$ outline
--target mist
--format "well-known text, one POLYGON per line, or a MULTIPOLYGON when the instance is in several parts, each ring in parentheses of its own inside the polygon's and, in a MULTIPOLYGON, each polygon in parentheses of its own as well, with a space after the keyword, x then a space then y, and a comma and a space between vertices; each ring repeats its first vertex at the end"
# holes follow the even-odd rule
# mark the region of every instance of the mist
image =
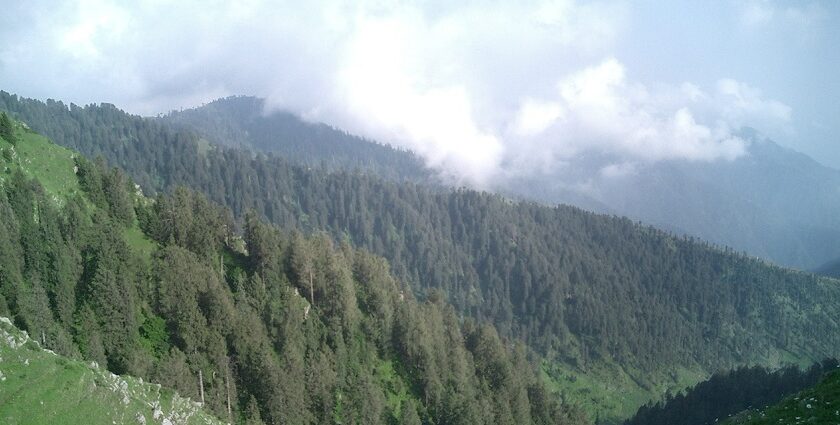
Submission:
MULTIPOLYGON (((510 177, 555 173, 584 156, 607 158, 596 167, 599 176, 613 178, 634 172, 639 166, 664 160, 729 161, 749 154, 749 141, 739 137, 741 128, 749 126, 778 141, 840 165, 840 153, 825 140, 813 136, 819 128, 836 129, 837 122, 821 122, 816 115, 803 117, 797 107, 800 97, 776 98, 788 92, 771 83, 766 89, 752 81, 767 82, 758 63, 753 73, 743 73, 736 58, 731 68, 721 66, 689 75, 681 67, 682 62, 729 53, 710 27, 708 49, 691 48, 698 40, 674 38, 668 46, 685 50, 659 60, 664 72, 651 72, 644 56, 622 54, 642 47, 644 31, 659 7, 615 1, 592 2, 558 1, 430 3, 372 1, 352 2, 180 2, 175 6, 159 1, 148 0, 125 4, 111 1, 35 2, 5 6, 8 12, 0 20, 0 86, 20 95, 77 102, 111 102, 136 114, 151 115, 199 105, 224 95, 245 94, 267 98, 267 112, 283 110, 375 140, 411 150, 422 156, 428 165, 455 183, 485 188, 510 177)), ((831 42, 836 31, 820 29, 834 11, 819 4, 800 7, 769 2, 741 2, 723 5, 727 29, 743 38, 730 41, 747 45, 762 37, 796 34, 781 52, 831 42)), ((705 15, 689 30, 696 30, 715 15, 705 15)), ((804 89, 804 81, 789 82, 804 89)))

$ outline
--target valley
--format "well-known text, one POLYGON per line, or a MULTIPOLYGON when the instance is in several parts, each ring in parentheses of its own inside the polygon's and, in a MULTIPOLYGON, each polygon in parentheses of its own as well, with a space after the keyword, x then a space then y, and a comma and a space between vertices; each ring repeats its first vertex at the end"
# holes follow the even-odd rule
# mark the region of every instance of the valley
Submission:
MULTIPOLYGON (((257 218, 268 219, 285 232, 318 235, 386 257, 387 268, 417 301, 439 299, 452 306, 452 321, 492 325, 502 340, 522 341, 535 373, 547 390, 583 408, 590 420, 612 424, 631 416, 640 405, 699 383, 718 370, 753 364, 777 367, 791 363, 804 366, 835 354, 839 342, 832 333, 839 288, 834 280, 787 269, 689 237, 672 234, 622 218, 590 213, 571 206, 549 207, 490 194, 377 176, 375 171, 297 163, 270 153, 256 156, 243 149, 204 144, 198 133, 128 114, 108 105, 80 107, 46 103, 4 95, 4 107, 29 126, 82 153, 103 155, 103 161, 124 167, 127 175, 108 170, 104 162, 73 163, 75 154, 22 132, 24 145, 12 160, 29 177, 46 178, 42 186, 58 200, 75 197, 76 208, 102 207, 124 229, 125 241, 142 262, 157 264, 158 250, 170 243, 193 249, 209 266, 222 254, 225 277, 235 294, 234 270, 260 270, 250 261, 242 263, 243 253, 254 254, 248 228, 257 218), (184 218, 205 216, 215 201, 224 208, 179 231, 158 229, 153 224, 170 205, 195 206, 184 218), (242 228, 246 250, 224 234, 194 241, 190 226, 209 226, 235 233, 242 228), (145 194, 159 194, 151 201, 130 200, 134 196, 97 188, 104 184, 126 185, 135 180, 145 194), (104 179, 74 186, 74 177, 60 175, 73 167, 104 179), (206 200, 184 191, 182 185, 205 194, 206 200), (81 187, 103 192, 97 195, 82 191, 81 187)), ((394 394, 419 395, 404 378, 394 384, 394 394)), ((291 236, 272 236, 283 247, 291 236)), ((379 371, 378 361, 388 362, 388 356, 367 365, 379 371)), ((183 220, 171 215, 162 222, 173 223, 183 220)), ((191 369, 200 359, 184 358, 191 369)), ((303 282, 298 293, 306 295, 309 289, 303 282)), ((394 418, 400 403, 389 405, 394 418)), ((286 279, 295 283, 294 270, 286 279)), ((270 399, 256 399, 259 406, 270 399)))

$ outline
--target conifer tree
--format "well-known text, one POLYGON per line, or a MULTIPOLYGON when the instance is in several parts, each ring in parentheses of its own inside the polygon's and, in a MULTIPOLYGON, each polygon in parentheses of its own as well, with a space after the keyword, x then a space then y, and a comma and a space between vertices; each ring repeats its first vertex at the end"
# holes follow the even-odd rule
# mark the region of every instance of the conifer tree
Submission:
POLYGON ((5 112, 0 112, 0 137, 13 144, 17 143, 17 139, 15 135, 13 122, 5 112))

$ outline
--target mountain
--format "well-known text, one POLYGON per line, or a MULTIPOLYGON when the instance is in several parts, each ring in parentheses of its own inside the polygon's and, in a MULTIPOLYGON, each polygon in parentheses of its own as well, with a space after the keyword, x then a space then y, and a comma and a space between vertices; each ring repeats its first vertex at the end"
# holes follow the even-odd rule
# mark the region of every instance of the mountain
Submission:
MULTIPOLYGON (((409 182, 398 182, 362 172, 335 171, 297 165, 279 156, 204 144, 200 135, 154 120, 126 114, 112 105, 67 106, 59 102, 40 102, 7 95, 0 107, 56 141, 124 168, 146 193, 170 193, 183 184, 232 209, 232 227, 247 228, 249 210, 281 227, 316 234, 320 232, 388 259, 389 268, 420 299, 443 297, 454 306, 453 316, 492 324, 504 340, 523 341, 539 356, 542 378, 567 399, 577 401, 599 420, 614 422, 631 416, 641 404, 707 379, 715 371, 750 364, 776 366, 790 362, 809 363, 838 355, 840 336, 834 330, 840 318, 840 288, 837 281, 787 269, 691 238, 676 236, 623 218, 594 214, 569 206, 550 207, 470 190, 443 190, 409 182)), ((301 280, 290 272, 289 282, 301 280)), ((306 295, 309 284, 299 288, 306 295)))
POLYGON ((198 403, 182 398, 171 391, 135 378, 114 375, 95 364, 71 359, 42 348, 25 333, 16 328, 7 317, 0 318, 0 422, 10 425, 56 423, 69 424, 102 425, 118 423, 213 425, 224 423, 202 411, 198 403))
MULTIPOLYGON (((675 160, 646 164, 631 164, 618 178, 602 171, 620 159, 589 156, 575 161, 575 165, 546 175, 513 175, 497 183, 494 189, 513 196, 539 200, 550 204, 565 203, 598 212, 624 215, 675 232, 688 234, 785 265, 806 270, 812 269, 840 255, 840 220, 834 212, 840 208, 840 171, 823 166, 805 155, 780 146, 750 129, 743 129, 741 137, 750 142, 747 154, 733 161, 722 160, 711 162, 675 160)), ((390 179, 431 180, 431 171, 425 170, 421 160, 414 155, 351 136, 322 124, 307 123, 287 112, 265 113, 265 100, 251 97, 232 97, 217 100, 198 108, 170 113, 161 119, 175 125, 193 130, 215 144, 247 147, 260 152, 275 152, 292 161, 311 165, 328 164, 331 169, 363 169, 390 179)))
POLYGON ((826 263, 816 269, 815 268, 815 273, 830 277, 832 277, 840 279, 840 258, 831 261, 826 263))
POLYGON ((682 425, 710 425, 755 406, 766 406, 775 404, 790 395, 815 385, 829 372, 833 372, 838 366, 837 360, 827 360, 813 365, 806 370, 801 370, 795 365, 772 371, 761 367, 745 367, 723 373, 717 373, 709 379, 679 394, 671 395, 665 400, 643 406, 625 425, 669 425, 678 423, 682 425))
MULTIPOLYGON (((636 164, 619 178, 607 177, 600 171, 615 158, 591 158, 577 161, 576 169, 538 176, 513 176, 499 183, 495 189, 513 196, 540 200, 549 203, 566 203, 594 211, 622 214, 676 232, 685 233, 789 266, 811 269, 840 253, 840 247, 835 242, 840 234, 840 222, 833 213, 840 205, 840 171, 823 166, 804 155, 782 147, 746 128, 742 136, 751 142, 747 156, 731 161, 700 162, 684 161, 665 161, 652 164, 636 164)), ((390 179, 429 180, 431 174, 416 156, 345 134, 322 124, 306 123, 285 111, 264 115, 265 101, 251 97, 232 97, 215 101, 201 107, 170 113, 162 118, 167 122, 196 131, 213 143, 232 146, 244 146, 262 152, 275 152, 295 162, 310 164, 329 164, 331 169, 364 169, 390 179)))
POLYGON ((779 403, 761 408, 750 409, 740 413, 732 418, 721 423, 725 425, 760 425, 793 424, 831 424, 836 423, 840 417, 840 371, 836 370, 830 372, 816 385, 786 398, 779 403))
POLYGON ((788 266, 809 270, 840 256, 840 217, 836 213, 840 208, 840 171, 823 166, 807 156, 783 147, 750 131, 745 131, 743 138, 751 141, 746 155, 731 161, 720 160, 712 162, 675 160, 646 164, 634 164, 618 176, 612 176, 602 170, 616 158, 594 158, 577 165, 578 169, 524 179, 508 190, 547 202, 569 202, 586 206, 597 211, 614 212, 677 232, 691 235, 788 266), (582 181, 581 190, 570 189, 569 181, 582 181))
POLYGON ((306 122, 291 113, 280 111, 267 111, 265 99, 245 96, 235 96, 216 100, 197 108, 171 112, 161 117, 162 121, 174 126, 194 131, 213 144, 225 146, 243 147, 260 152, 273 152, 298 163, 314 166, 322 166, 329 170, 359 170, 372 173, 388 179, 434 182, 433 173, 426 169, 422 160, 411 152, 397 149, 353 136, 324 124, 306 122))
MULTIPOLYGON (((250 424, 360 423, 583 424, 586 417, 551 393, 541 380, 532 353, 520 342, 503 339, 492 325, 460 319, 439 293, 418 301, 390 272, 386 260, 343 243, 336 243, 322 232, 311 237, 274 228, 249 213, 237 234, 229 211, 182 187, 152 199, 145 196, 124 172, 56 145, 20 123, 13 123, 13 138, 0 137, 0 314, 38 339, 43 346, 75 361, 43 361, 47 353, 23 357, 4 351, 0 365, 0 412, 13 423, 52 422, 80 393, 59 394, 66 389, 90 388, 91 400, 81 397, 82 407, 90 407, 91 422, 111 413, 115 422, 162 420, 154 413, 156 400, 167 416, 173 399, 177 415, 194 414, 195 408, 170 397, 173 390, 198 401, 209 411, 232 422, 250 424), (132 375, 164 386, 163 392, 130 378, 109 374, 132 375), (110 372, 88 370, 77 360, 94 361, 110 372), (145 399, 152 419, 134 418, 145 399), (42 401, 50 408, 26 416, 25 410, 42 401), (115 392, 125 407, 109 411, 115 392)), ((14 335, 11 348, 32 346, 14 335)), ((187 417, 177 416, 172 423, 187 423, 187 417)))
MULTIPOLYGON (((780 146, 746 128, 741 136, 750 142, 747 154, 733 161, 702 162, 678 160, 631 164, 617 177, 603 171, 621 159, 591 156, 578 159, 572 166, 547 174, 514 174, 496 183, 493 189, 513 197, 537 200, 548 204, 565 203, 601 213, 623 215, 677 233, 684 233, 791 267, 809 271, 840 255, 840 247, 835 242, 840 234, 840 221, 834 213, 840 206, 840 171, 823 166, 807 156, 780 146)), ((241 96, 220 99, 198 108, 172 112, 158 119, 174 129, 195 132, 208 142, 224 146, 244 147, 260 152, 273 152, 295 163, 323 167, 329 171, 360 170, 391 180, 406 180, 424 183, 439 184, 433 173, 413 154, 356 137, 322 124, 307 123, 284 111, 265 113, 265 101, 259 98, 241 96)))

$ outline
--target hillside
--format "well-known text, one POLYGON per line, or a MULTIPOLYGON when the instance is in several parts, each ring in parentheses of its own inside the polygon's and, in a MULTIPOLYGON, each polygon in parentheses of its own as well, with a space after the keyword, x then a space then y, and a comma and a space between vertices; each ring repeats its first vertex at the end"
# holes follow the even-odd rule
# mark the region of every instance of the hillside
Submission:
MULTIPOLYGON (((341 423, 431 423, 584 424, 586 417, 543 386, 530 352, 520 343, 503 339, 491 325, 460 320, 439 294, 420 302, 389 274, 388 264, 382 259, 320 234, 307 239, 297 232, 283 232, 249 214, 242 233, 236 233, 229 211, 182 187, 153 199, 143 196, 121 171, 62 149, 18 123, 14 141, 1 140, 3 178, 0 191, 0 312, 51 350, 70 358, 96 362, 112 373, 135 376, 168 388, 160 396, 162 406, 172 390, 196 400, 204 400, 207 410, 232 422, 252 424, 341 423), (40 182, 47 168, 66 185, 54 191, 40 182)), ((52 394, 55 386, 36 382, 2 407, 16 415, 41 394, 52 394)), ((126 377, 128 389, 113 377, 107 381, 130 392, 135 382, 126 377)), ((69 375, 67 379, 85 386, 89 375, 69 375)))
POLYGON ((176 128, 183 128, 197 133, 215 145, 248 148, 258 152, 273 152, 298 163, 313 166, 322 166, 329 170, 358 170, 375 174, 387 179, 433 182, 433 173, 425 168, 422 159, 410 152, 400 150, 356 137, 323 124, 306 122, 287 112, 277 111, 267 112, 264 99, 244 96, 219 99, 197 108, 170 112, 159 119, 176 128))
POLYGON ((829 373, 817 384, 813 387, 800 392, 787 398, 778 404, 757 409, 747 410, 722 423, 726 425, 816 424, 834 424, 840 421, 840 371, 834 371, 829 373))
POLYGON ((709 425, 755 406, 765 406, 777 403, 786 397, 817 384, 827 372, 833 372, 838 366, 837 360, 828 360, 811 365, 807 370, 802 370, 795 365, 772 371, 761 367, 745 367, 723 373, 717 373, 708 380, 658 403, 650 403, 642 407, 625 425, 709 425))
POLYGON ((8 318, 0 316, 0 423, 12 425, 56 423, 93 425, 97 424, 110 425, 114 423, 167 424, 223 424, 219 420, 203 412, 199 404, 180 397, 172 391, 139 379, 114 375, 95 364, 69 359, 42 348, 25 333, 15 327, 8 318))
POLYGON ((840 219, 835 213, 840 207, 837 191, 840 186, 840 171, 822 165, 807 156, 783 147, 751 131, 745 130, 743 137, 750 142, 747 154, 732 161, 665 161, 649 164, 634 164, 631 172, 618 178, 605 177, 599 170, 612 159, 602 158, 576 164, 578 169, 561 174, 529 177, 516 182, 516 186, 505 188, 510 192, 552 203, 566 202, 620 214, 681 233, 685 233, 787 266, 810 270, 840 255, 840 246, 836 242, 840 234, 840 219), (570 190, 574 183, 588 181, 584 192, 570 190))
POLYGON ((834 278, 840 279, 840 259, 836 259, 826 263, 816 269, 815 268, 815 273, 834 278))
POLYGON ((329 172, 297 166, 282 158, 220 147, 208 149, 194 132, 173 131, 159 122, 127 114, 110 105, 80 107, 4 96, 2 106, 60 143, 93 155, 103 155, 109 163, 121 166, 149 193, 170 191, 183 184, 230 208, 237 226, 246 226, 245 214, 250 210, 286 229, 299 229, 307 233, 327 232, 330 236, 387 258, 390 270, 421 299, 440 292, 455 307, 454 315, 492 323, 503 338, 524 341, 542 357, 542 375, 552 386, 606 421, 627 418, 642 404, 706 379, 715 371, 750 364, 776 366, 787 363, 808 364, 840 352, 840 335, 833 331, 840 320, 840 289, 836 281, 786 269, 687 237, 679 237, 621 218, 599 215, 566 206, 552 208, 468 190, 444 191, 410 183, 396 183, 363 173, 329 172))
MULTIPOLYGON (((812 269, 840 255, 840 246, 834 242, 840 237, 840 222, 834 213, 840 206, 836 192, 840 184, 840 171, 826 167, 806 156, 780 146, 746 128, 741 136, 751 142, 746 155, 733 161, 702 162, 667 161, 651 164, 636 164, 633 172, 619 179, 603 177, 598 172, 611 158, 584 158, 575 162, 577 169, 546 175, 513 175, 497 182, 494 188, 512 196, 540 200, 551 204, 565 203, 594 211, 620 214, 681 233, 685 233, 787 266, 812 269), (574 190, 575 182, 589 181, 586 191, 574 190)), ((396 151, 372 142, 353 137, 322 124, 309 124, 288 113, 276 112, 265 115, 263 99, 250 97, 232 97, 217 100, 198 108, 174 112, 162 117, 163 121, 178 127, 193 130, 214 144, 247 148, 260 152, 274 152, 296 163, 315 165, 325 164, 332 170, 362 169, 386 178, 428 182, 432 172, 424 169, 420 160, 409 153, 396 151)))

